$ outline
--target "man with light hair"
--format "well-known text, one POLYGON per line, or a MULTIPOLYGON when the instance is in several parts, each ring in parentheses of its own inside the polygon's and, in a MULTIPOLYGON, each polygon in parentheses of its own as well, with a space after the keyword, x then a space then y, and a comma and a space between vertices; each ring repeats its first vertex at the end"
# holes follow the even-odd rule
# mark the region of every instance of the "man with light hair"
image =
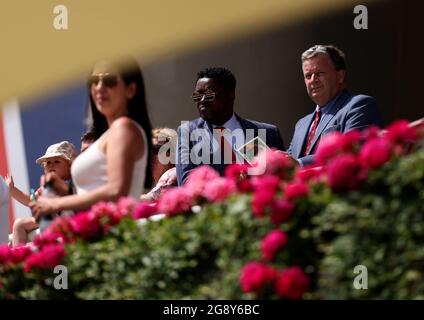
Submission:
POLYGON ((307 92, 314 104, 315 111, 299 120, 296 125, 292 141, 287 152, 303 166, 315 163, 314 155, 320 139, 325 135, 332 132, 338 132, 345 133, 354 129, 362 130, 372 125, 382 127, 383 123, 379 113, 375 99, 369 96, 360 94, 356 95, 349 92, 346 87, 346 66, 344 52, 332 45, 315 45, 303 53, 301 57, 304 80, 307 92))
POLYGON ((0 176, 0 244, 6 243, 8 242, 9 226, 9 190, 6 184, 3 179, 4 178, 0 176))

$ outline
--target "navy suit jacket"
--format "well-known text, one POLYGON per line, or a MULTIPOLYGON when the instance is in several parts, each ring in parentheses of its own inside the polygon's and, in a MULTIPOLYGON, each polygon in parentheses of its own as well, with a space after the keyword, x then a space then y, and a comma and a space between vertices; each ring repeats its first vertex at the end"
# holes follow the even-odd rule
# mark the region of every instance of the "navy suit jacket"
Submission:
POLYGON ((314 164, 314 154, 317 145, 321 137, 329 133, 337 131, 343 133, 356 129, 361 130, 373 125, 377 125, 381 128, 383 125, 375 99, 369 96, 363 95, 356 95, 350 94, 345 88, 340 94, 330 109, 324 113, 317 127, 315 135, 312 141, 311 148, 306 156, 303 155, 307 137, 315 114, 314 112, 304 117, 297 122, 291 143, 287 152, 294 158, 301 162, 301 165, 314 164))
MULTIPOLYGON (((221 163, 214 163, 211 141, 211 135, 213 131, 212 126, 210 123, 201 118, 197 118, 178 127, 177 134, 178 132, 177 152, 176 167, 178 183, 180 186, 184 184, 190 172, 197 167, 207 163, 209 165, 221 175, 223 175, 227 164, 221 163), (203 153, 203 151, 192 150, 195 145, 199 146, 203 140, 207 146, 207 151, 203 153), (190 138, 192 133, 197 134, 203 134, 201 139, 193 141, 190 138)), ((284 145, 279 130, 275 125, 244 119, 235 114, 243 130, 246 139, 245 143, 262 134, 257 130, 265 128, 266 136, 266 143, 268 147, 280 150, 284 150, 284 145)))

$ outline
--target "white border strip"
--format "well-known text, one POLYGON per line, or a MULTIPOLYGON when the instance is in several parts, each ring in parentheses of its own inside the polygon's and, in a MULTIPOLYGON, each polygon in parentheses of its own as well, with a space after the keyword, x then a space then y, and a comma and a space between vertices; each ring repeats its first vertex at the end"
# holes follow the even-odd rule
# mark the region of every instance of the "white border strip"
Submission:
MULTIPOLYGON (((30 191, 27 165, 25 149, 19 104, 17 100, 13 99, 4 104, 3 113, 3 121, 5 141, 6 155, 8 161, 9 173, 13 176, 15 184, 18 188, 27 193, 30 191)), ((29 208, 21 204, 13 199, 14 218, 31 216, 31 212, 29 208)))

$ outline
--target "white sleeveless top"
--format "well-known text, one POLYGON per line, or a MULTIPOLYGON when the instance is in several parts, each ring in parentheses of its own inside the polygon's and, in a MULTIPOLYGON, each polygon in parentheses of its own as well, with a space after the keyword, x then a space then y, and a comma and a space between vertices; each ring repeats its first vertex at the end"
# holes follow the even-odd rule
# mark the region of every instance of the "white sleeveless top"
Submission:
MULTIPOLYGON (((71 172, 74 185, 75 185, 77 194, 83 194, 99 187, 107 183, 108 181, 106 156, 102 151, 100 147, 100 143, 104 138, 107 131, 88 148, 74 160, 71 168, 71 172)), ((145 177, 145 173, 147 162, 147 147, 148 149, 147 139, 144 131, 140 125, 134 121, 142 133, 145 149, 142 157, 134 163, 130 187, 128 196, 130 196, 138 199, 144 190, 145 177)))

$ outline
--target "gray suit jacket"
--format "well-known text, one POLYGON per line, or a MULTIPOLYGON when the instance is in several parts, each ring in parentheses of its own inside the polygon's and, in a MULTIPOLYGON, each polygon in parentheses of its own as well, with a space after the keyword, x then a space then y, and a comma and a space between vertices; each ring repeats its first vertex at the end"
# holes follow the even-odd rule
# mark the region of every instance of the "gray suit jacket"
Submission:
MULTIPOLYGON (((178 185, 183 185, 191 171, 197 167, 207 163, 209 165, 221 175, 223 175, 227 164, 221 163, 214 163, 210 135, 212 131, 212 125, 201 118, 199 118, 179 126, 177 132, 178 134, 176 166, 178 185), (193 141, 189 138, 197 132, 204 135, 202 139, 206 146, 205 150, 195 149, 203 143, 197 141, 193 141)), ((259 129, 265 129, 266 134, 265 141, 268 147, 280 150, 284 150, 284 145, 279 130, 275 125, 240 118, 236 113, 236 117, 240 124, 244 132, 246 139, 249 140, 257 136, 261 136, 259 129)))
POLYGON ((299 161, 301 165, 314 164, 314 155, 317 145, 321 137, 329 133, 337 131, 343 133, 356 129, 361 130, 373 125, 377 125, 381 128, 383 125, 375 99, 369 96, 363 95, 352 95, 345 89, 340 94, 330 110, 323 114, 317 128, 316 133, 312 141, 312 145, 307 155, 303 155, 307 137, 309 134, 309 129, 313 120, 314 112, 304 117, 297 122, 291 143, 287 151, 291 156, 299 161))

